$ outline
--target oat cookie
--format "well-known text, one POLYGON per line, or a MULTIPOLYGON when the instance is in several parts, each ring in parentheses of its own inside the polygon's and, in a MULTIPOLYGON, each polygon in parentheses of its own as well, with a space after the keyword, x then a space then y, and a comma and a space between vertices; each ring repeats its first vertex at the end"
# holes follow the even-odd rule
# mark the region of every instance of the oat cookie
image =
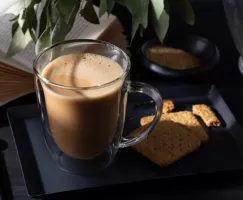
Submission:
POLYGON ((158 64, 159 65, 172 69, 182 70, 196 68, 200 66, 200 61, 196 57, 185 51, 181 49, 172 48, 172 47, 159 46, 155 46, 149 49, 148 48, 147 55, 148 59, 149 59, 153 62, 158 64))
POLYGON ((173 101, 166 99, 164 100, 163 101, 163 108, 162 113, 170 113, 172 110, 173 112, 173 110, 175 107, 173 101))
POLYGON ((208 106, 204 104, 196 104, 198 105, 193 105, 193 112, 194 114, 199 116, 200 117, 201 117, 205 124, 209 127, 213 126, 217 126, 217 127, 221 125, 221 122, 220 121, 215 114, 212 109, 208 106))
MULTIPOLYGON (((208 135, 207 133, 196 117, 195 117, 193 113, 189 111, 182 111, 178 112, 174 112, 165 114, 163 114, 160 120, 170 120, 183 125, 189 129, 192 133, 193 134, 203 143, 208 141, 208 135)), ((154 116, 147 116, 149 117, 144 117, 140 120, 140 124, 143 125, 150 123, 153 120, 154 116)))
MULTIPOLYGON (((158 126, 154 130, 145 140, 140 143, 131 147, 134 149, 145 157, 149 159, 153 162, 160 166, 167 166, 172 164, 199 148, 201 143, 199 139, 195 135, 191 134, 189 130, 182 125, 172 121, 164 120, 159 122, 158 126)), ((145 127, 142 126, 134 131, 132 134, 135 134, 145 127)))

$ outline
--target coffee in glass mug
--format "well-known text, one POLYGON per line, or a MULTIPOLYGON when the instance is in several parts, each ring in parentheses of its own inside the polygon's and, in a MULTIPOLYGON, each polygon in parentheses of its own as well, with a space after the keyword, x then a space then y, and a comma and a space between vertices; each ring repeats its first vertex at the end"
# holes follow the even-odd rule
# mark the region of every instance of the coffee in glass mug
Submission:
POLYGON ((95 171, 106 168, 114 159, 119 148, 127 147, 138 143, 145 139, 148 134, 155 128, 161 116, 162 104, 162 98, 156 89, 146 84, 138 82, 131 82, 129 79, 130 61, 126 53, 117 47, 107 42, 92 40, 72 40, 56 44, 42 51, 35 61, 34 66, 36 89, 38 103, 41 113, 43 126, 48 147, 53 150, 52 152, 53 156, 61 168, 72 173, 80 174, 94 170, 95 171), (151 97, 156 103, 154 121, 143 131, 135 136, 123 137, 123 130, 126 113, 127 95, 131 92, 136 92, 143 93, 151 97))

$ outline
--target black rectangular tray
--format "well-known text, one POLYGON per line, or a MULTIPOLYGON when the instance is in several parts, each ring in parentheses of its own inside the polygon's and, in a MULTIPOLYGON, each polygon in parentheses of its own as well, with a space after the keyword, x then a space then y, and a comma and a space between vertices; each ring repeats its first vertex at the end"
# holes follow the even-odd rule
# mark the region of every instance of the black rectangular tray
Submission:
MULTIPOLYGON (((205 174, 217 172, 239 170, 243 169, 243 130, 233 115, 217 89, 213 86, 187 86, 157 87, 163 98, 167 98, 175 101, 176 110, 191 110, 192 105, 198 103, 204 103, 210 105, 215 111, 222 121, 222 126, 217 128, 210 128, 209 133, 209 141, 201 146, 197 151, 187 156, 169 167, 159 167, 133 150, 132 148, 120 149, 115 160, 111 166, 98 175, 94 176, 80 176, 69 174, 61 170, 52 159, 49 153, 44 140, 39 111, 37 105, 21 106, 8 109, 8 117, 17 149, 28 193, 32 197, 63 192, 79 190, 97 187, 159 179, 168 178, 198 174, 205 174)), ((127 112, 124 135, 128 133, 138 126, 141 117, 153 113, 153 106, 150 102, 150 99, 142 95, 136 94, 134 95, 129 95, 127 108, 127 112)))

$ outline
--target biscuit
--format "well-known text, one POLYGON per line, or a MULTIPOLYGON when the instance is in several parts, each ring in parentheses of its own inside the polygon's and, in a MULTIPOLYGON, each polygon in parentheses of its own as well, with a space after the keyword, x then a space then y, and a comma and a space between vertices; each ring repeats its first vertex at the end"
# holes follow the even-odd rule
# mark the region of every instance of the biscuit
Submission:
MULTIPOLYGON (((160 120, 170 120, 183 125, 189 129, 200 141, 204 143, 208 141, 208 135, 207 133, 196 117, 194 116, 192 112, 188 111, 181 111, 179 112, 175 112, 171 113, 163 114, 160 120)), ((140 123, 142 126, 151 122, 152 121, 154 116, 150 116, 146 117, 143 117, 140 121, 140 123)))
MULTIPOLYGON (((191 134, 189 130, 183 127, 183 125, 171 121, 164 120, 159 122, 157 126, 145 140, 131 147, 142 155, 150 160, 154 163, 160 166, 167 166, 172 164, 199 148, 201 144, 200 140, 192 134, 191 134)), ((135 130, 132 135, 140 131, 145 127, 141 125, 141 127, 135 130)))
POLYGON ((202 118, 202 119, 206 125, 206 126, 210 127, 213 126, 217 126, 217 127, 221 125, 221 122, 220 121, 210 107, 204 104, 196 104, 198 105, 193 105, 193 113, 198 116, 202 118))
POLYGON ((155 46, 149 49, 148 48, 147 55, 148 59, 157 64, 168 68, 182 70, 196 68, 200 66, 200 61, 194 56, 187 52, 183 51, 183 50, 170 47, 155 46))
POLYGON ((170 113, 172 110, 173 112, 173 110, 175 107, 173 101, 165 99, 164 101, 163 99, 163 108, 162 113, 170 113))

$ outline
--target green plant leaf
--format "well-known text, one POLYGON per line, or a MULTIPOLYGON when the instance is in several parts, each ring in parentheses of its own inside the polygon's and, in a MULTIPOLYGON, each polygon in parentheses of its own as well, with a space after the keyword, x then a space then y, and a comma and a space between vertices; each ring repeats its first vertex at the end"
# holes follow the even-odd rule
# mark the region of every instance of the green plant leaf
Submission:
POLYGON ((34 1, 35 3, 35 0, 24 0, 24 7, 26 8, 30 6, 34 1))
POLYGON ((100 0, 99 13, 99 17, 103 16, 107 11, 108 15, 110 14, 115 4, 116 3, 112 0, 100 0))
MULTIPOLYGON (((60 14, 56 6, 55 0, 51 0, 50 5, 48 7, 47 20, 49 20, 48 24, 49 22, 51 23, 51 27, 54 27, 56 24, 60 16, 60 14)), ((65 19, 63 17, 63 19, 65 23, 65 19)))
POLYGON ((112 0, 106 0, 107 5, 108 9, 108 14, 110 14, 115 4, 116 3, 112 0))
POLYGON ((140 37, 143 37, 143 32, 144 30, 142 26, 140 26, 139 29, 139 33, 140 37))
POLYGON ((18 21, 15 21, 12 25, 11 34, 12 32, 12 37, 14 37, 14 35, 19 26, 18 21))
MULTIPOLYGON (((43 50, 45 48, 53 44, 63 41, 72 28, 78 12, 80 4, 80 0, 73 8, 69 16, 67 17, 69 18, 67 21, 66 15, 62 15, 65 13, 60 13, 64 11, 64 9, 60 12, 61 11, 57 8, 59 5, 59 9, 61 4, 58 5, 55 1, 52 1, 45 5, 45 10, 47 11, 43 11, 43 18, 46 19, 46 23, 42 25, 44 26, 42 27, 46 26, 46 28, 42 33, 36 44, 36 49, 35 49, 37 54, 43 50)), ((56 50, 52 52, 52 58, 55 58, 56 53, 58 53, 58 49, 54 49, 56 50)))
POLYGON ((138 20, 138 23, 143 25, 143 26, 146 30, 148 22, 148 10, 149 0, 132 0, 134 1, 129 0, 125 0, 125 4, 132 16, 135 20, 134 21, 138 20))
POLYGON ((80 0, 58 0, 56 6, 60 14, 64 16, 65 20, 66 23, 68 24, 71 17, 72 15, 73 17, 73 13, 77 9, 75 8, 80 6, 80 0))
POLYGON ((68 16, 68 21, 65 14, 64 16, 65 8, 61 7, 64 6, 66 2, 63 1, 58 3, 58 1, 54 0, 47 0, 46 3, 43 8, 41 15, 41 19, 43 19, 42 23, 41 24, 41 28, 39 34, 41 33, 41 34, 36 44, 36 53, 38 53, 47 47, 58 42, 65 40, 66 35, 69 33, 73 26, 78 11, 80 6, 80 1, 76 1, 76 6, 73 6, 73 9, 67 8, 71 10, 70 14, 68 16))
POLYGON ((99 17, 103 16, 107 11, 108 10, 106 0, 100 0, 99 11, 99 17))
POLYGON ((28 29, 31 37, 35 44, 36 42, 36 30, 34 28, 30 28, 28 29))
POLYGON ((41 1, 39 0, 24 0, 24 9, 22 9, 19 15, 18 21, 19 25, 22 29, 23 33, 25 33, 28 29, 31 30, 36 30, 37 26, 37 19, 36 15, 35 6, 36 5, 41 1))
POLYGON ((52 44, 63 41, 68 33, 70 32, 73 26, 75 19, 76 16, 79 9, 79 7, 77 6, 70 16, 69 21, 69 22, 67 25, 64 19, 65 16, 61 15, 58 15, 58 18, 54 26, 52 26, 51 41, 52 44))
POLYGON ((144 28, 146 29, 148 24, 148 10, 149 0, 141 0, 140 3, 141 1, 141 6, 142 20, 141 22, 144 28))
POLYGON ((27 32, 24 34, 21 28, 22 27, 18 27, 14 34, 14 37, 13 35, 12 40, 9 46, 6 56, 9 57, 10 57, 23 50, 28 44, 32 39, 30 35, 29 31, 25 31, 27 32))
POLYGON ((157 19, 156 15, 153 11, 152 20, 153 18, 153 23, 156 34, 160 41, 163 42, 164 39, 167 33, 169 26, 169 22, 170 16, 169 18, 168 4, 166 0, 165 3, 165 8, 162 13, 159 19, 157 19))
POLYGON ((131 41, 132 44, 132 41, 138 29, 139 25, 140 24, 138 19, 134 18, 132 20, 132 28, 131 41))
POLYGON ((41 10, 45 7, 46 3, 50 0, 41 0, 40 3, 40 7, 39 7, 41 10))
POLYGON ((151 0, 153 10, 157 19, 159 19, 164 9, 164 0, 151 0))
POLYGON ((145 29, 147 28, 148 20, 148 10, 149 0, 138 0, 134 1, 128 0, 124 0, 124 3, 127 8, 131 14, 132 16, 132 26, 131 43, 137 31, 140 24, 142 24, 143 28, 145 29))
POLYGON ((193 25, 195 22, 195 15, 192 7, 189 1, 187 0, 171 0, 170 3, 171 10, 178 14, 185 22, 191 25, 193 25))
POLYGON ((23 32, 25 33, 27 29, 26 25, 27 27, 28 25, 25 20, 26 10, 26 8, 25 8, 22 10, 21 11, 19 15, 18 21, 19 25, 22 29, 23 32))
POLYGON ((84 7, 81 11, 80 13, 83 18, 84 16, 84 20, 85 19, 89 22, 95 24, 99 24, 99 19, 95 10, 92 3, 89 1, 88 0, 84 7))
POLYGON ((33 8, 33 13, 34 11, 33 16, 33 17, 31 21, 29 23, 28 29, 32 38, 33 41, 36 42, 36 36, 37 22, 37 18, 35 10, 33 8))
POLYGON ((51 45, 51 28, 49 27, 48 26, 46 30, 45 30, 37 41, 35 47, 35 51, 37 55, 45 48, 51 45))
POLYGON ((49 17, 48 10, 50 8, 48 8, 50 5, 50 0, 45 0, 47 1, 42 1, 41 3, 42 9, 40 17, 39 28, 38 39, 46 29, 46 28, 50 26, 50 20, 47 21, 48 17, 49 17))
POLYGON ((51 37, 51 44, 55 44, 55 43, 63 41, 68 33, 71 29, 69 29, 69 28, 65 22, 64 19, 60 18, 59 18, 54 27, 52 30, 51 37))

